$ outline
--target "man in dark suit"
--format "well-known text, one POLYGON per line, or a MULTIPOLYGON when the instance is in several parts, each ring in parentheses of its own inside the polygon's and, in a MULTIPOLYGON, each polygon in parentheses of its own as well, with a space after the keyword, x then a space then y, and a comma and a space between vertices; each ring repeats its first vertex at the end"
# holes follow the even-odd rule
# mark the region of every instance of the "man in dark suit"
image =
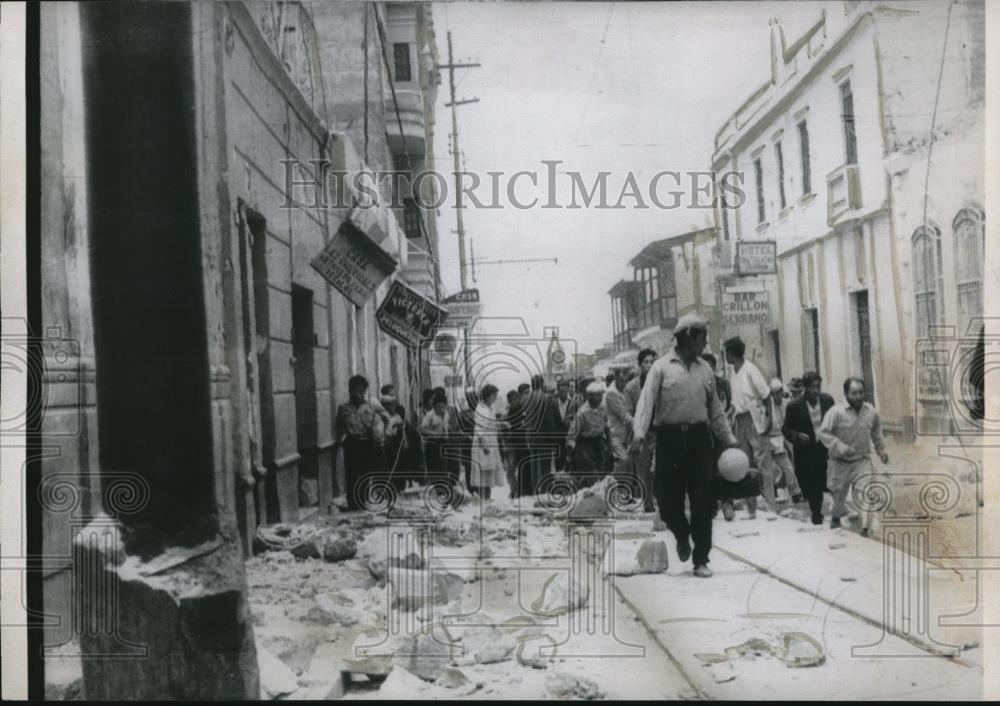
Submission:
POLYGON ((546 491, 554 457, 565 437, 556 398, 545 393, 544 388, 544 379, 540 374, 531 377, 531 390, 526 399, 523 409, 530 459, 527 463, 526 494, 536 495, 546 491))
POLYGON ((834 406, 833 397, 821 391, 822 378, 815 371, 805 372, 802 380, 804 393, 788 403, 782 433, 793 446, 795 473, 802 492, 808 501, 814 525, 821 525, 823 521, 822 510, 823 493, 827 483, 827 448, 817 439, 817 432, 827 411, 834 406))
POLYGON ((566 449, 565 444, 565 434, 569 431, 572 420, 576 413, 577 405, 570 395, 570 380, 562 379, 557 382, 557 392, 555 398, 559 419, 562 426, 563 437, 560 441, 555 461, 555 469, 562 472, 565 468, 566 449))

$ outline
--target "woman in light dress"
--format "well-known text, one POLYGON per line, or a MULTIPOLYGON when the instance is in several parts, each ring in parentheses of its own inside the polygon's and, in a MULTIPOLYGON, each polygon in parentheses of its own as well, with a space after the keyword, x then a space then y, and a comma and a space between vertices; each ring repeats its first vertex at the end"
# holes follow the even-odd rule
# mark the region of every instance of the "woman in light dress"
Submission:
POLYGON ((491 488, 504 486, 505 470, 501 457, 498 435, 505 425, 503 421, 498 420, 493 408, 499 390, 495 386, 488 384, 483 387, 475 414, 475 428, 471 458, 470 491, 478 494, 484 499, 491 499, 491 488))

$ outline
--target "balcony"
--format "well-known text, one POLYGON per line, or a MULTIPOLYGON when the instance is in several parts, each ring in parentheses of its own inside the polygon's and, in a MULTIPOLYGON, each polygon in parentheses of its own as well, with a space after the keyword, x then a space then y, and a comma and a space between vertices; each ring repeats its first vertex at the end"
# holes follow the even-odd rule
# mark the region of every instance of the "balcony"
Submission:
POLYGON ((426 137, 423 94, 419 90, 395 88, 395 105, 391 93, 385 96, 386 118, 386 129, 390 151, 399 156, 407 154, 412 158, 424 157, 426 150, 426 137), (396 120, 396 103, 399 109, 399 121, 396 120), (402 135, 400 135, 400 122, 402 126, 402 135))
POLYGON ((840 167, 827 175, 828 226, 832 226, 846 212, 860 208, 862 204, 858 166, 854 164, 848 164, 840 167))

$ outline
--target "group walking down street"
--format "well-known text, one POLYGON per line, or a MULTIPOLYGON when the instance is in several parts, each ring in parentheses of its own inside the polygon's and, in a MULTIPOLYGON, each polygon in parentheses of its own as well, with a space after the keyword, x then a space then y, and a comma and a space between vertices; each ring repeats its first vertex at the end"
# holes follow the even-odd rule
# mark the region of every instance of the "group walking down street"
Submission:
MULTIPOLYGON (((347 509, 366 508, 372 481, 382 480, 397 493, 433 482, 456 508, 468 497, 489 501, 502 491, 511 499, 534 497, 552 491, 554 478, 566 478, 579 490, 610 476, 626 486, 637 511, 656 512, 675 538, 682 562, 693 556, 694 576, 709 577, 713 519, 721 509, 725 521, 734 520, 736 504, 742 501, 749 519, 755 519, 759 496, 773 513, 781 506, 807 508, 813 524, 822 525, 824 492, 831 495, 830 528, 841 527, 853 488, 874 478, 873 449, 883 464, 888 463, 878 412, 866 399, 865 380, 853 376, 843 382, 844 404, 837 405, 822 389, 822 378, 812 370, 790 380, 787 392, 781 379, 766 380, 756 365, 745 358, 746 344, 737 336, 722 342, 726 376, 718 374, 718 358, 707 352, 709 321, 691 313, 677 320, 669 353, 659 357, 651 348, 640 351, 634 363, 617 366, 602 379, 560 380, 548 391, 540 374, 505 394, 506 408, 499 408, 500 391, 493 384, 465 391, 461 406, 454 405, 444 388, 424 390, 422 408, 409 416, 387 387, 378 401, 367 398, 368 382, 360 375, 351 379, 351 397, 337 412, 337 438, 343 457, 347 509), (407 417, 421 419, 417 434, 407 417)), ((861 534, 871 530, 870 513, 862 513, 861 534)))
POLYGON ((752 0, 736 3, 227 0, 223 2, 53 2, 0 4, 2 47, 15 70, 2 85, 0 145, 15 178, 1 180, 2 200, 25 218, 5 223, 3 339, 4 512, 3 659, 31 662, 29 698, 85 699, 657 699, 962 698, 982 696, 984 636, 996 629, 983 607, 1000 585, 1000 551, 991 552, 988 489, 992 426, 990 305, 988 175, 988 14, 1000 28, 1000 0, 752 0))

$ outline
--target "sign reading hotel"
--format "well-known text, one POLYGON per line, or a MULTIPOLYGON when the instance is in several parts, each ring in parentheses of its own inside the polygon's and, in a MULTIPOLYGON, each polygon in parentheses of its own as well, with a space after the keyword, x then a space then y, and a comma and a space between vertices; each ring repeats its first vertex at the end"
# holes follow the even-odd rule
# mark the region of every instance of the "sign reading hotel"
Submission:
POLYGON ((458 327, 469 327, 474 319, 480 315, 481 307, 478 289, 466 289, 444 299, 440 302, 447 312, 446 325, 458 327))
POLYGON ((761 324, 768 325, 770 321, 770 312, 768 291, 734 291, 728 290, 723 293, 722 305, 723 323, 728 326, 739 326, 761 324))
POLYGON ((311 266, 327 281, 357 306, 363 306, 374 294, 376 290, 395 269, 395 260, 381 249, 363 232, 349 220, 345 220, 323 249, 311 260, 311 266))
POLYGON ((775 241, 737 241, 736 248, 735 271, 738 276, 777 274, 776 259, 777 250, 775 241))
POLYGON ((430 338, 442 312, 432 303, 416 292, 397 280, 393 282, 388 293, 376 313, 376 319, 383 330, 409 346, 418 346, 430 338))

